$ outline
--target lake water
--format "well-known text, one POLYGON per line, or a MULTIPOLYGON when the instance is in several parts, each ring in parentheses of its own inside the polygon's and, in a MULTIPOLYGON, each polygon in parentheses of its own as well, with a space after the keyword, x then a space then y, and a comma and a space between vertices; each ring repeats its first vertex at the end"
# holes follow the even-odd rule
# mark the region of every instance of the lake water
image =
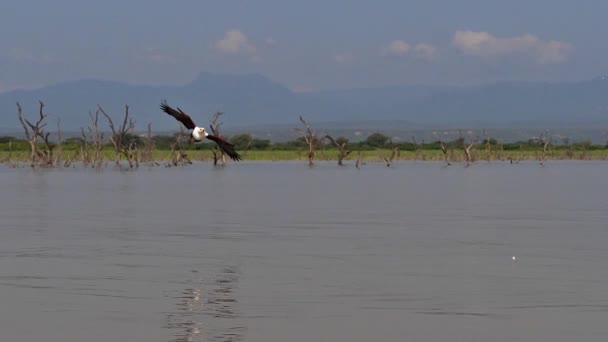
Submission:
POLYGON ((388 169, 383 164, 367 164, 358 170, 351 166, 341 168, 325 162, 310 170, 303 162, 246 162, 216 169, 205 163, 179 168, 143 167, 134 172, 111 170, 40 170, 0 168, 0 337, 1 341, 88 342, 127 341, 247 341, 259 342, 362 341, 608 341, 608 162, 550 162, 546 168, 530 161, 518 165, 479 162, 468 168, 432 162, 401 162, 388 169))

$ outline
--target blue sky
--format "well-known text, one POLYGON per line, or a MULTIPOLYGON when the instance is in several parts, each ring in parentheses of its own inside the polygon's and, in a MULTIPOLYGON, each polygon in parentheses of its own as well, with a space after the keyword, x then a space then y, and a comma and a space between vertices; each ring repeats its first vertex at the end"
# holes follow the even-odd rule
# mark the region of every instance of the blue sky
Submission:
POLYGON ((582 80, 608 73, 608 47, 606 17, 608 1, 592 0, 410 0, 347 1, 327 0, 287 1, 271 0, 223 0, 129 1, 24 0, 2 2, 0 17, 0 91, 24 87, 32 87, 85 78, 98 78, 142 84, 181 84, 189 82, 201 71, 237 73, 260 73, 299 91, 401 84, 470 84, 509 80, 582 80))

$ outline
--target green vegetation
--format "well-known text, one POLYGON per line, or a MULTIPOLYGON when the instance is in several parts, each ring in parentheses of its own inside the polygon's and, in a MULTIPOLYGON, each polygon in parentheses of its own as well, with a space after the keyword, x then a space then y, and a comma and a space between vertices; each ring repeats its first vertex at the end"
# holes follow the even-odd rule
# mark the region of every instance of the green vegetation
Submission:
MULTIPOLYGON (((381 161, 390 154, 394 146, 399 148, 398 160, 444 160, 439 141, 430 142, 417 145, 411 142, 391 143, 389 138, 381 133, 373 133, 363 141, 349 143, 345 137, 339 137, 335 140, 340 143, 346 142, 347 149, 351 152, 345 160, 381 161)), ((306 143, 303 138, 282 142, 272 142, 268 140, 255 138, 248 134, 239 134, 228 138, 243 155, 246 160, 306 160, 308 151, 306 143)), ((474 146, 472 152, 475 160, 500 160, 524 160, 539 159, 543 149, 537 141, 521 141, 501 144, 490 138, 489 145, 484 141, 474 146), (491 149, 488 155, 487 146, 491 149)), ((608 158, 608 146, 583 141, 570 144, 552 145, 545 155, 547 159, 603 160, 608 158)), ((27 161, 30 156, 30 146, 28 141, 10 136, 0 136, 0 161, 6 161, 10 155, 11 161, 27 161)), ((178 134, 168 136, 153 136, 152 159, 158 161, 171 160, 172 148, 176 142, 178 134)), ((202 161, 212 159, 213 142, 204 142, 199 144, 184 144, 184 151, 190 159, 202 161)), ((66 138, 61 145, 64 160, 81 152, 84 142, 81 137, 66 138)), ((338 148, 325 140, 317 149, 316 160, 337 160, 338 148)), ((444 143, 453 162, 464 161, 463 142, 461 138, 444 143)), ((111 142, 106 142, 103 146, 102 155, 104 161, 114 160, 114 151, 111 142)), ((127 139, 135 148, 144 149, 145 138, 129 134, 127 139)))

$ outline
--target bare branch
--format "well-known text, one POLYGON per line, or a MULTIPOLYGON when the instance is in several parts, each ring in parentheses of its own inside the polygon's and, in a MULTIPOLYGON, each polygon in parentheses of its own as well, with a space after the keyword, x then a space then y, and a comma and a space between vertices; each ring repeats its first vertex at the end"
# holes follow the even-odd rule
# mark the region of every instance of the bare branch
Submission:
POLYGON ((446 146, 443 142, 444 141, 439 140, 440 147, 443 154, 444 154, 444 158, 448 166, 452 165, 451 164, 446 146))
POLYGON ((134 167, 134 159, 135 155, 133 153, 134 149, 130 142, 126 141, 128 134, 132 132, 135 126, 135 121, 129 118, 129 106, 125 105, 125 112, 122 123, 117 130, 111 118, 103 109, 99 104, 98 106, 98 111, 104 115, 108 121, 108 124, 112 132, 110 139, 113 145, 115 152, 115 161, 117 165, 120 163, 120 156, 123 155, 127 160, 130 167, 134 167))
POLYGON ((345 141, 341 144, 340 144, 330 135, 328 134, 324 137, 328 139, 338 148, 339 152, 338 159, 338 165, 342 166, 343 164, 343 160, 351 151, 346 150, 346 141, 345 141))
POLYGON ((42 122, 49 115, 44 113, 44 103, 39 100, 39 119, 34 123, 31 122, 23 117, 23 111, 21 106, 17 101, 18 118, 24 130, 25 135, 30 145, 31 151, 31 166, 35 167, 37 163, 43 166, 53 166, 54 162, 52 152, 55 145, 49 141, 49 133, 44 132, 44 128, 47 124, 42 122), (39 137, 44 140, 46 149, 41 150, 38 145, 38 139, 39 137))
POLYGON ((313 167, 314 163, 314 158, 316 154, 316 148, 322 144, 324 138, 317 138, 314 132, 307 123, 301 115, 299 118, 301 122, 302 122, 306 129, 306 133, 303 133, 303 137, 308 146, 309 150, 308 155, 308 165, 313 167))
POLYGON ((399 149, 397 145, 393 144, 392 139, 390 142, 392 146, 392 150, 391 154, 389 158, 384 157, 384 159, 387 164, 386 166, 389 167, 392 163, 394 159, 398 154, 399 149))

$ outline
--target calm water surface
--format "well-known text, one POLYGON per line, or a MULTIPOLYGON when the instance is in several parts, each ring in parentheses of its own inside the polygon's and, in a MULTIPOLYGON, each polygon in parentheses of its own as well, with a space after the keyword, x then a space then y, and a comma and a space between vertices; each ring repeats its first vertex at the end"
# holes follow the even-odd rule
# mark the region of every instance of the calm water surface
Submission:
POLYGON ((155 341, 352 341, 608 341, 608 162, 552 162, 544 169, 531 162, 519 165, 478 163, 467 169, 458 164, 445 169, 438 163, 402 162, 389 169, 380 164, 367 164, 360 170, 323 163, 311 170, 301 163, 242 163, 215 170, 206 163, 180 168, 141 168, 135 172, 79 170, 39 170, 0 168, 0 340, 60 342, 155 341))

